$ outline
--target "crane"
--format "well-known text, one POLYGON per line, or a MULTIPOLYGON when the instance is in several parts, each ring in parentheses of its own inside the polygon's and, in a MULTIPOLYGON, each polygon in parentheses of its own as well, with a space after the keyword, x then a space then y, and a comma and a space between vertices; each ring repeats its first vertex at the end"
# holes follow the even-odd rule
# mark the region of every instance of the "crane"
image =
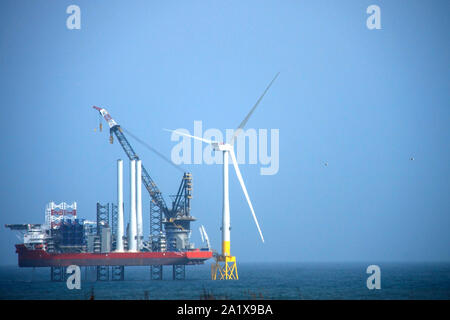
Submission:
MULTIPOLYGON (((172 202, 172 207, 169 209, 163 197, 161 192, 154 181, 149 174, 143 164, 142 166, 142 182, 149 194, 153 204, 159 209, 159 226, 157 222, 152 228, 152 232, 153 236, 157 236, 158 234, 162 234, 162 225, 164 225, 168 247, 170 251, 182 250, 189 249, 190 245, 189 241, 190 231, 190 222, 197 220, 190 215, 190 201, 192 198, 192 177, 191 173, 184 172, 177 194, 172 202)), ((123 130, 120 126, 111 116, 105 108, 93 106, 106 121, 110 129, 110 136, 109 140, 112 145, 114 140, 113 135, 114 134, 125 152, 129 160, 139 160, 139 157, 125 136, 123 130)))

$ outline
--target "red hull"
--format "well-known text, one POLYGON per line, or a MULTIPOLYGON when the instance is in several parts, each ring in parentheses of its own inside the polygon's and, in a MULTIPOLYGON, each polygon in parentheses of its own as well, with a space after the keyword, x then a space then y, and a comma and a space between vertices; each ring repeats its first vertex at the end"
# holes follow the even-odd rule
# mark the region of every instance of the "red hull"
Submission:
POLYGON ((211 258, 213 254, 211 251, 202 251, 198 250, 183 252, 126 252, 120 253, 116 252, 104 253, 71 253, 51 254, 43 250, 28 250, 22 243, 15 246, 18 254, 19 267, 53 267, 74 265, 81 266, 142 266, 159 265, 188 264, 201 264, 206 260, 211 258))

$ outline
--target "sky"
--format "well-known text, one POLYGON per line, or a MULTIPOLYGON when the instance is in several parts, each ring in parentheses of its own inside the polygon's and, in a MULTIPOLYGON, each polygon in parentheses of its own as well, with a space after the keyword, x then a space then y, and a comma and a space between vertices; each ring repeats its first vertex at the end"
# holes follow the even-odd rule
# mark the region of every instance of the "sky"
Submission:
MULTIPOLYGON (((45 206, 48 202, 77 201, 79 217, 95 220, 96 203, 116 202, 116 159, 127 159, 118 142, 109 145, 107 130, 98 132, 99 116, 93 105, 105 107, 119 124, 168 157, 176 143, 164 129, 185 128, 193 132, 194 121, 202 121, 203 128, 232 129, 237 127, 275 74, 280 75, 250 119, 246 128, 279 130, 279 171, 273 175, 260 175, 261 164, 242 164, 240 168, 265 238, 265 243, 261 242, 237 178, 230 167, 231 250, 240 262, 326 262, 367 261, 374 264, 387 261, 450 261, 450 187, 449 20, 450 2, 446 1, 122 1, 79 0, 62 1, 0 1, 0 121, 2 128, 0 167, 0 264, 14 265, 18 262, 13 245, 19 241, 4 224, 23 223, 43 223, 45 206), (79 5, 81 12, 81 29, 69 30, 66 25, 68 5, 79 5), (381 11, 381 29, 368 30, 366 7, 377 4, 381 11)), ((199 220, 192 225, 192 242, 201 245, 198 227, 204 224, 214 248, 221 251, 222 169, 221 165, 185 164, 183 168, 193 174, 194 187, 191 214, 199 220)), ((183 174, 129 137, 131 143, 168 203, 178 188, 183 174)), ((149 196, 144 192, 144 229, 147 237, 149 226, 149 196)), ((125 183, 128 179, 128 161, 124 161, 125 183)))

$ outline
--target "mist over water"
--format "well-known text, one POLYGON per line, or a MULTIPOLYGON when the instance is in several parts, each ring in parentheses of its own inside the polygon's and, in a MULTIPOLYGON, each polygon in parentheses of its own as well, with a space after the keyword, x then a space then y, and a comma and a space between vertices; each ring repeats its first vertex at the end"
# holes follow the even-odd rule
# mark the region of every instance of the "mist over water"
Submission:
POLYGON ((186 267, 186 281, 172 280, 172 266, 165 267, 162 281, 151 281, 149 267, 129 267, 125 269, 125 281, 98 282, 85 280, 85 272, 82 268, 81 290, 68 290, 65 282, 50 282, 50 268, 38 268, 34 270, 15 266, 0 266, 0 299, 89 299, 93 293, 95 299, 133 299, 137 300, 148 299, 201 299, 205 292, 215 299, 450 299, 450 263, 381 263, 381 290, 368 290, 365 283, 369 275, 365 272, 369 263, 239 263, 238 268, 240 281, 210 281, 210 264, 186 267))

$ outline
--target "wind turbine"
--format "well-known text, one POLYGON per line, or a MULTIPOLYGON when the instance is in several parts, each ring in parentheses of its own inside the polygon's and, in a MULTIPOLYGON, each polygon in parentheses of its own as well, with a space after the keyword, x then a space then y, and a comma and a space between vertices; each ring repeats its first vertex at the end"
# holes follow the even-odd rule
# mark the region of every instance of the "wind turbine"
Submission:
POLYGON ((264 244, 264 238, 256 216, 237 162, 234 150, 234 145, 236 138, 242 131, 251 116, 279 74, 277 73, 250 111, 235 131, 229 143, 217 142, 177 131, 165 129, 167 131, 202 141, 212 146, 214 151, 220 151, 223 155, 223 200, 222 223, 222 251, 220 255, 216 255, 216 264, 212 265, 211 275, 213 280, 216 280, 219 273, 219 280, 238 279, 238 274, 236 264, 236 257, 230 255, 230 221, 229 198, 229 176, 228 169, 230 156, 235 170, 235 171, 252 214, 255 223, 262 241, 264 244))

